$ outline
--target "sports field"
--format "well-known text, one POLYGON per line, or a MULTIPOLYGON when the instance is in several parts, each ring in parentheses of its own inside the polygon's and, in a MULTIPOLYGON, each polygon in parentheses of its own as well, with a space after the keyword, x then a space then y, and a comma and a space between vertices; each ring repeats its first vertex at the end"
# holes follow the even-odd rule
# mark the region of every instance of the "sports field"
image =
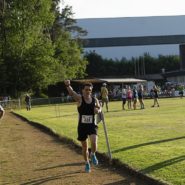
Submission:
MULTIPOLYGON (((140 110, 138 105, 138 110, 121 110, 121 101, 109 102, 110 112, 105 113, 105 120, 107 127, 111 150, 113 158, 117 158, 132 167, 141 172, 174 185, 185 185, 185 107, 185 99, 177 98, 159 99, 160 107, 150 108, 154 100, 145 100, 146 109, 140 110)), ((78 117, 75 104, 63 104, 55 106, 39 107, 32 108, 31 112, 24 110, 15 111, 30 120, 38 122, 51 128, 56 132, 62 135, 73 139, 76 143, 77 131, 77 121, 78 117)), ((101 122, 99 125, 99 146, 98 151, 105 154, 107 151, 103 128, 101 122)))

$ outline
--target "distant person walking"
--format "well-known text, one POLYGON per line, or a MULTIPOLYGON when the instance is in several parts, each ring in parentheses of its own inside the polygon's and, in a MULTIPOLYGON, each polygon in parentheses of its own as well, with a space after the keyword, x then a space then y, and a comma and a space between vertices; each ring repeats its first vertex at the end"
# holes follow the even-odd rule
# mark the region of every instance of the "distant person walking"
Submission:
POLYGON ((30 111, 31 109, 31 98, 29 94, 26 94, 25 99, 26 107, 27 111, 30 111))
POLYGON ((157 87, 158 86, 153 86, 153 93, 154 105, 153 103, 152 107, 155 107, 156 104, 159 108, 159 104, 158 100, 159 94, 158 96, 159 91, 157 87))
POLYGON ((88 136, 89 136, 91 144, 91 160, 94 165, 98 165, 98 161, 96 157, 95 153, 97 149, 97 130, 98 128, 96 124, 95 115, 101 112, 101 108, 99 102, 97 98, 92 97, 92 91, 93 87, 91 83, 89 83, 83 84, 82 91, 82 95, 76 93, 71 86, 69 80, 67 80, 63 83, 65 83, 67 89, 70 96, 72 96, 77 103, 77 107, 79 115, 78 126, 78 139, 81 143, 82 147, 82 152, 85 162, 85 169, 86 173, 91 171, 91 167, 89 162, 88 141, 88 136))
POLYGON ((138 90, 138 97, 140 104, 140 108, 143 109, 145 108, 144 103, 143 97, 144 93, 144 89, 142 84, 140 84, 138 90))
POLYGON ((108 106, 109 100, 108 93, 109 95, 108 90, 106 87, 106 83, 103 83, 102 88, 101 86, 101 91, 102 103, 102 107, 103 107, 105 103, 106 105, 106 109, 108 113, 108 106))

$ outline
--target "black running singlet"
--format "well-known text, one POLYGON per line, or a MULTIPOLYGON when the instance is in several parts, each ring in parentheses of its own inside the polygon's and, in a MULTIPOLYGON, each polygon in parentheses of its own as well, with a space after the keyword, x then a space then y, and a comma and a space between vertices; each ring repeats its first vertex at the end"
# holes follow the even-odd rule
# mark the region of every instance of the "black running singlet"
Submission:
POLYGON ((92 97, 92 102, 90 104, 86 103, 82 95, 82 102, 80 106, 78 107, 79 117, 79 124, 87 124, 87 125, 91 124, 95 124, 95 115, 94 111, 95 105, 95 99, 96 98, 92 97))

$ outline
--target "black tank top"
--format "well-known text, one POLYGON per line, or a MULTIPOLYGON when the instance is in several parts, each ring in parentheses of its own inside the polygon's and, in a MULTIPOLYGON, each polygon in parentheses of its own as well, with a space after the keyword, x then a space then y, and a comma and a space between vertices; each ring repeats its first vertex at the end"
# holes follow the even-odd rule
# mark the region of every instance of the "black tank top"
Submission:
POLYGON ((78 107, 79 117, 79 124, 85 124, 89 125, 90 124, 95 124, 95 116, 94 112, 95 104, 95 99, 96 98, 92 97, 92 102, 90 104, 86 103, 82 95, 82 102, 80 106, 78 107))

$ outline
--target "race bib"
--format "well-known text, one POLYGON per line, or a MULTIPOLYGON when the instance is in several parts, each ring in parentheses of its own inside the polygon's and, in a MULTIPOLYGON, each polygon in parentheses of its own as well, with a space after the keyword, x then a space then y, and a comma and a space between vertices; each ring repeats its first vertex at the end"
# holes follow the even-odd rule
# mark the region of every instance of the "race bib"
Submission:
POLYGON ((82 115, 82 123, 87 123, 88 124, 93 123, 93 116, 91 115, 82 115))

